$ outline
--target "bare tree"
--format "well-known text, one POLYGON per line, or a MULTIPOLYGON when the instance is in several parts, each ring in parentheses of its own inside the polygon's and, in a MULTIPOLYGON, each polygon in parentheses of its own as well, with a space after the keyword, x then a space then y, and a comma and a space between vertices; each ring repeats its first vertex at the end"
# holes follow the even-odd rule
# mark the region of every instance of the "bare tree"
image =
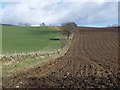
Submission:
POLYGON ((29 26, 29 23, 26 23, 23 25, 28 26, 29 26))
POLYGON ((43 22, 42 21, 41 26, 45 26, 45 23, 43 22))
POLYGON ((70 35, 74 32, 77 26, 74 22, 69 22, 62 24, 61 29, 61 31, 62 35, 67 36, 67 39, 69 39, 70 35))

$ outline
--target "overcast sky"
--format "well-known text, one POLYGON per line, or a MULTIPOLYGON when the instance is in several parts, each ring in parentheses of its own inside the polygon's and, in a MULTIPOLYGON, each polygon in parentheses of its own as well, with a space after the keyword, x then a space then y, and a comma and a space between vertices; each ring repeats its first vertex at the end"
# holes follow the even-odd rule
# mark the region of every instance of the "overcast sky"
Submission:
POLYGON ((23 23, 27 23, 35 25, 35 24, 39 24, 43 22, 48 25, 60 25, 61 23, 68 22, 72 22, 70 21, 77 23, 78 25, 97 26, 106 26, 119 23, 118 22, 118 0, 92 0, 92 3, 91 0, 3 0, 0 4, 1 5, 0 10, 0 16, 2 16, 0 23, 16 24, 23 23))

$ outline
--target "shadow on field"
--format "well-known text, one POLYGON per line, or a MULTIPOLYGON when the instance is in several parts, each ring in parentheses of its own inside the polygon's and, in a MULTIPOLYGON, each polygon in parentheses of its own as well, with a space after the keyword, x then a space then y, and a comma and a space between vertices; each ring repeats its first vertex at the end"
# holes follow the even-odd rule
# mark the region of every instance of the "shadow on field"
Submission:
POLYGON ((61 40, 58 38, 50 38, 49 40, 57 41, 61 40))

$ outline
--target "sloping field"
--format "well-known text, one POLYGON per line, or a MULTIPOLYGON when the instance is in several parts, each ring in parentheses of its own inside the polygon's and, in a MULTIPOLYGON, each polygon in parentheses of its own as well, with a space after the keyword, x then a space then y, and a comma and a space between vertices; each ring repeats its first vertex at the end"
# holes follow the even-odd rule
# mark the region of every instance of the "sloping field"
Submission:
POLYGON ((29 52, 46 50, 48 50, 46 51, 55 49, 60 48, 61 43, 60 42, 59 40, 50 40, 56 38, 60 38, 61 36, 60 31, 56 28, 58 27, 46 26, 31 27, 29 26, 2 26, 2 50, 3 54, 9 54, 14 53, 29 52))
POLYGON ((94 87, 109 87, 109 88, 118 86, 118 78, 119 80, 118 73, 118 31, 114 29, 117 29, 115 28, 100 28, 102 29, 94 28, 79 28, 76 31, 69 49, 65 55, 41 66, 37 67, 36 67, 25 72, 19 73, 19 74, 8 77, 4 77, 3 80, 3 87, 15 87, 19 88, 23 87, 26 88, 30 88, 51 87, 65 87, 72 88, 72 87, 76 88, 87 87, 85 88, 94 87))

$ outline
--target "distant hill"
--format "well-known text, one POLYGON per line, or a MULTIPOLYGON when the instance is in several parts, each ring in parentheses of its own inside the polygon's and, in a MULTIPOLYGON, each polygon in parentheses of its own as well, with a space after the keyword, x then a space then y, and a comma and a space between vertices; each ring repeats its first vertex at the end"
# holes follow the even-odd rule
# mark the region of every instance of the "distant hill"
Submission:
POLYGON ((6 24, 0 24, 0 25, 5 26, 14 26, 16 25, 6 24))

